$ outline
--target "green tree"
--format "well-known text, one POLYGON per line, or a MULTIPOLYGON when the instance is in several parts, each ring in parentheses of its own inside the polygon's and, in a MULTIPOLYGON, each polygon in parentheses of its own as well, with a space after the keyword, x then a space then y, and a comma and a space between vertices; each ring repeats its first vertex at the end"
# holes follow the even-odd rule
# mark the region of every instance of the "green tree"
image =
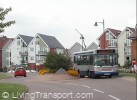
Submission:
POLYGON ((5 17, 8 13, 8 12, 12 10, 10 6, 10 8, 3 9, 5 8, 0 7, 0 33, 4 32, 4 28, 7 27, 11 26, 10 25, 15 23, 15 21, 11 21, 5 22, 4 23, 5 17))
POLYGON ((44 65, 45 67, 50 69, 52 72, 56 72, 58 69, 62 68, 66 70, 68 70, 71 66, 71 61, 70 57, 67 56, 62 54, 52 53, 48 53, 46 56, 45 62, 44 65))

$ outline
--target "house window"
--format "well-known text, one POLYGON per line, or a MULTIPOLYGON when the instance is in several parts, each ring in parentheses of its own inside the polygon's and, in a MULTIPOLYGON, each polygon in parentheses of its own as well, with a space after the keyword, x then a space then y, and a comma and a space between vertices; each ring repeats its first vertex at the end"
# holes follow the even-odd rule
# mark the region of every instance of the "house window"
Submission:
POLYGON ((17 45, 20 45, 20 41, 17 41, 17 45))
POLYGON ((117 45, 117 41, 115 39, 111 39, 110 41, 109 39, 109 46, 116 46, 117 45))
POLYGON ((34 56, 33 57, 32 55, 31 60, 34 60, 34 56))
POLYGON ((30 48, 30 51, 34 51, 34 48, 30 48))

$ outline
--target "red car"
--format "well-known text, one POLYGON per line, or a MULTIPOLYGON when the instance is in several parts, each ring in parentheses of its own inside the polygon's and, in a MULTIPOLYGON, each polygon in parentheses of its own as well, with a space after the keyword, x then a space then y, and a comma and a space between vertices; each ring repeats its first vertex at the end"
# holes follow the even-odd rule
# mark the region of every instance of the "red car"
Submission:
POLYGON ((17 76, 22 76, 26 77, 26 71, 24 67, 17 67, 15 70, 14 76, 16 77, 17 76))

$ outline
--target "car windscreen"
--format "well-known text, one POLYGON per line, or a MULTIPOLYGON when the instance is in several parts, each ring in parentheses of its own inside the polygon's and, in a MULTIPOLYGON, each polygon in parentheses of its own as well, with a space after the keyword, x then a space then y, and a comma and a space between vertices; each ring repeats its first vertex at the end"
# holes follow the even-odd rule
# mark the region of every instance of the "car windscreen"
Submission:
POLYGON ((24 70, 24 68, 18 68, 15 70, 19 71, 20 70, 24 70))

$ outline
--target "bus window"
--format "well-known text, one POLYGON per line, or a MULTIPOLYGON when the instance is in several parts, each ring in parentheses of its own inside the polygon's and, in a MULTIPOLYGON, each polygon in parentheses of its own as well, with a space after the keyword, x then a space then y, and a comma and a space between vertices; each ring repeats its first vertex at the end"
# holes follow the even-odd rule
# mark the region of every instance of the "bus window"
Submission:
POLYGON ((95 61, 94 59, 95 65, 99 66, 108 65, 117 65, 117 55, 95 55, 95 61))
POLYGON ((93 65, 94 60, 93 55, 90 55, 90 60, 89 64, 92 65, 93 65))

